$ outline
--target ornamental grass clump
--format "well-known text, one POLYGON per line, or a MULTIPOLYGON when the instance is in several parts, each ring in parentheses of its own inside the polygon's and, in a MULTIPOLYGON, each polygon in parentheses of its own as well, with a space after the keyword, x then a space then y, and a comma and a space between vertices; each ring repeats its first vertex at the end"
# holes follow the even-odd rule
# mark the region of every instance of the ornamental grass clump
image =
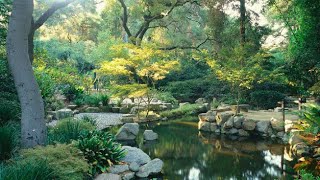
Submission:
POLYGON ((104 172, 113 164, 119 163, 121 159, 125 156, 125 152, 119 143, 115 142, 115 139, 113 135, 107 132, 99 131, 92 131, 88 132, 83 132, 80 136, 80 138, 76 146, 81 150, 87 161, 91 166, 90 174, 93 175, 104 172))

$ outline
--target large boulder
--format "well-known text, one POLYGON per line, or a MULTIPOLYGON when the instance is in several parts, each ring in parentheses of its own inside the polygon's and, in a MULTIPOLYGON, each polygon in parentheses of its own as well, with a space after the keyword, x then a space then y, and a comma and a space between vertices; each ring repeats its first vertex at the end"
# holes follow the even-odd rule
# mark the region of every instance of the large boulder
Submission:
POLYGON ((231 135, 237 135, 238 134, 238 130, 239 129, 233 128, 228 130, 224 133, 231 135))
POLYGON ((306 143, 302 142, 298 143, 294 145, 293 144, 292 150, 293 154, 298 157, 305 157, 310 155, 310 148, 306 143))
POLYGON ((236 128, 240 129, 242 126, 242 124, 245 118, 242 116, 235 116, 233 122, 235 124, 233 124, 235 128, 236 128))
POLYGON ((270 125, 270 121, 260 121, 256 123, 256 131, 257 131, 261 133, 266 134, 268 133, 268 130, 270 125))
POLYGON ((150 141, 155 140, 159 139, 158 138, 158 134, 154 132, 151 130, 145 130, 143 134, 144 140, 150 141))
POLYGON ((233 128, 234 122, 234 117, 231 117, 224 123, 223 128, 225 129, 229 129, 233 128))
POLYGON ((207 103, 206 99, 202 98, 200 98, 196 100, 195 103, 200 104, 202 104, 207 103))
POLYGON ((139 132, 139 124, 137 123, 127 123, 125 124, 121 127, 116 135, 116 139, 119 140, 134 140, 138 134, 139 132))
POLYGON ((70 109, 61 109, 56 112, 56 117, 58 120, 68 118, 73 116, 73 111, 70 109))
POLYGON ((163 167, 163 161, 157 158, 158 159, 155 159, 140 167, 139 171, 136 173, 136 177, 137 176, 141 178, 145 178, 151 175, 160 173, 163 167))
POLYGON ((280 131, 284 131, 285 128, 284 123, 283 121, 278 120, 274 118, 272 118, 270 122, 271 122, 271 125, 273 129, 279 132, 280 131))
POLYGON ((246 119, 243 121, 242 128, 247 131, 251 131, 255 129, 256 125, 256 122, 252 120, 248 119, 246 119))
POLYGON ((134 162, 132 162, 131 164, 130 162, 129 169, 134 172, 138 172, 140 167, 138 163, 134 162))
POLYGON ((208 113, 202 113, 198 115, 199 121, 208 121, 207 114, 208 113))
POLYGON ((97 180, 121 180, 121 176, 116 174, 104 173, 99 175, 94 179, 97 180))
POLYGON ((140 149, 135 147, 127 146, 123 146, 122 148, 127 152, 126 156, 120 160, 122 161, 130 164, 134 162, 136 163, 140 166, 146 164, 151 161, 151 158, 145 153, 140 149))
POLYGON ((238 135, 242 137, 247 137, 251 135, 246 131, 242 129, 239 129, 238 134, 238 135))
POLYGON ((210 131, 213 132, 217 132, 215 131, 219 128, 218 127, 216 123, 210 123, 210 131))
POLYGON ((122 173, 122 180, 130 180, 134 179, 135 175, 135 173, 130 171, 129 171, 122 173))
POLYGON ((198 129, 201 131, 207 131, 207 132, 211 131, 210 128, 210 123, 205 121, 199 121, 198 124, 198 129))
POLYGON ((217 114, 216 119, 217 124, 221 126, 227 121, 228 121, 228 120, 232 115, 232 113, 226 112, 221 112, 217 114))

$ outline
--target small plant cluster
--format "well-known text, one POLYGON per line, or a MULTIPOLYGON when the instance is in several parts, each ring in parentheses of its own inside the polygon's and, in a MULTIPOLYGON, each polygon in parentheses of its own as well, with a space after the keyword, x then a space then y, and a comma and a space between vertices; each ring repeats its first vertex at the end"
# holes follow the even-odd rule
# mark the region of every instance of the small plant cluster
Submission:
POLYGON ((94 174, 98 173, 105 172, 111 165, 119 163, 121 159, 125 156, 125 153, 120 144, 115 142, 114 136, 111 134, 107 132, 99 131, 89 131, 91 132, 86 131, 81 134, 77 146, 83 153, 88 162, 91 166, 91 169, 90 174, 94 175, 94 174))
POLYGON ((206 110, 208 109, 204 108, 198 104, 186 104, 176 109, 165 111, 164 111, 160 113, 161 117, 166 117, 170 119, 175 118, 184 117, 182 116, 198 115, 200 113, 206 112, 206 110))

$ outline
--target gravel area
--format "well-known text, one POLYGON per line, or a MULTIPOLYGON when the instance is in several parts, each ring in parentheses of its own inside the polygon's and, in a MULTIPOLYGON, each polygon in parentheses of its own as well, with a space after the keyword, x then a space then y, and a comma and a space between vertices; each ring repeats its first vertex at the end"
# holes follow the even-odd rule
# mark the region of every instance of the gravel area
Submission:
POLYGON ((116 113, 80 113, 75 115, 75 118, 80 118, 84 116, 87 116, 91 117, 95 119, 97 123, 97 129, 103 129, 110 126, 118 125, 123 124, 121 121, 122 114, 116 113))

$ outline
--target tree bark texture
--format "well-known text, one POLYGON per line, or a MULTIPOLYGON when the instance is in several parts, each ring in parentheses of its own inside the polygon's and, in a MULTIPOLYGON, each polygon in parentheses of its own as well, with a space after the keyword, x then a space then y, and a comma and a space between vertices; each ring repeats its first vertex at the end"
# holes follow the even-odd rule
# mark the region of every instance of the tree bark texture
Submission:
POLYGON ((23 148, 27 148, 45 144, 46 140, 46 126, 44 116, 44 106, 39 87, 36 81, 28 53, 28 38, 31 26, 33 7, 33 0, 13 0, 13 8, 9 23, 7 38, 7 54, 9 63, 9 67, 13 76, 21 106, 22 115, 21 116, 21 144, 23 148))

